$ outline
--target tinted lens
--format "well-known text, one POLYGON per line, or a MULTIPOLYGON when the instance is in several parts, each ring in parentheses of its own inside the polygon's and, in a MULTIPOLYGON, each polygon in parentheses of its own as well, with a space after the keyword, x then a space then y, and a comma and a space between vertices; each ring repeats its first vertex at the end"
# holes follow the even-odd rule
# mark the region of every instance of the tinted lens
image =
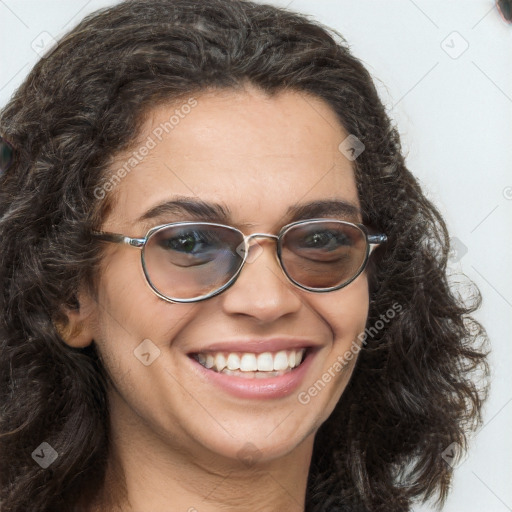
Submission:
POLYGON ((367 247, 366 236, 363 231, 353 225, 340 222, 315 222, 293 226, 283 235, 281 258, 285 271, 292 280, 305 287, 315 289, 327 289, 339 286, 349 282, 362 270, 367 258, 367 247))
POLYGON ((2 137, 0 137, 0 174, 5 171, 9 168, 12 162, 13 156, 13 149, 11 145, 2 137))
POLYGON ((149 282, 160 294, 172 299, 189 299, 198 298, 217 290, 227 283, 238 271, 242 263, 242 257, 237 253, 237 249, 243 241, 242 234, 231 228, 198 223, 167 227, 156 231, 149 237, 143 252, 143 257, 145 272, 149 282))
POLYGON ((512 1, 510 0, 500 0, 497 2, 498 8, 503 18, 508 22, 512 22, 512 1))

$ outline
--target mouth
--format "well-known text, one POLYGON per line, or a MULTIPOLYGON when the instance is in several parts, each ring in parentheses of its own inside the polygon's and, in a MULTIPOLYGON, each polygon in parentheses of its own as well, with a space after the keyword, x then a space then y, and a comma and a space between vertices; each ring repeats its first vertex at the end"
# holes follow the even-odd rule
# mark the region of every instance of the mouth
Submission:
POLYGON ((192 358, 205 368, 209 370, 231 376, 249 379, 262 379, 282 376, 300 366, 305 358, 308 348, 298 348, 297 349, 283 350, 272 352, 269 351, 260 353, 244 352, 203 352, 190 355, 192 358))
POLYGON ((311 346, 280 347, 272 351, 270 342, 263 347, 232 347, 240 351, 226 351, 226 347, 212 347, 207 351, 196 352, 187 354, 193 366, 193 371, 206 383, 238 399, 278 399, 291 395, 302 386, 320 348, 311 346), (246 350, 257 350, 252 352, 246 350))

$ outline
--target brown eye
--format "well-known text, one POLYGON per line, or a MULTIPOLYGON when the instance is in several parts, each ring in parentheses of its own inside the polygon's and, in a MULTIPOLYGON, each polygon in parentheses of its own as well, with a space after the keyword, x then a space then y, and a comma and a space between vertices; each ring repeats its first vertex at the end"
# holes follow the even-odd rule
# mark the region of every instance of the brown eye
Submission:
POLYGON ((344 246, 352 245, 352 240, 344 234, 340 232, 328 231, 319 231, 308 234, 304 237, 301 244, 303 248, 313 249, 317 249, 325 251, 332 251, 344 246))

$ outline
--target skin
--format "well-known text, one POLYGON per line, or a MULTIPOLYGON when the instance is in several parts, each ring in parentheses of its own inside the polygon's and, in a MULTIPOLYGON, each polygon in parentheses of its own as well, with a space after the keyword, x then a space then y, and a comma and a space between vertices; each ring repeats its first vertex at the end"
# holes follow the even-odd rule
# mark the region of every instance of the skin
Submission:
MULTIPOLYGON (((302 405, 296 396, 317 381, 352 344, 365 327, 369 304, 367 276, 363 273, 347 287, 330 293, 311 293, 293 286, 279 269, 273 241, 260 239, 261 254, 251 263, 247 263, 235 284, 219 296, 194 304, 170 304, 157 297, 146 284, 140 262, 139 249, 107 243, 96 298, 80 292, 80 311, 68 313, 72 331, 80 332, 66 341, 77 348, 95 342, 115 385, 109 392, 112 435, 111 467, 118 466, 124 473, 129 504, 122 510, 159 512, 180 511, 303 511, 307 478, 315 432, 329 415, 348 383, 357 357, 352 358, 309 403, 302 405), (289 396, 277 399, 240 399, 209 385, 184 363, 191 349, 215 341, 271 337, 280 335, 306 337, 321 346, 300 388, 289 396), (132 353, 144 339, 149 339, 161 352, 151 365, 145 366, 132 353), (240 459, 248 451, 254 460, 249 464, 240 459)), ((329 106, 320 99, 295 92, 283 92, 272 98, 249 85, 244 91, 218 91, 195 95, 198 103, 115 188, 116 204, 101 229, 131 236, 144 236, 148 228, 167 222, 195 219, 182 215, 167 215, 137 225, 136 219, 155 204, 180 196, 220 203, 230 210, 230 224, 248 234, 256 232, 275 233, 290 221, 286 215, 287 207, 316 200, 339 199, 359 206, 352 164, 337 148, 348 135, 329 106)), ((145 140, 160 123, 167 121, 177 105, 162 105, 149 112, 140 141, 145 140)), ((124 164, 126 156, 120 155, 112 166, 113 171, 124 164)), ((116 483, 109 469, 110 483, 116 483)))

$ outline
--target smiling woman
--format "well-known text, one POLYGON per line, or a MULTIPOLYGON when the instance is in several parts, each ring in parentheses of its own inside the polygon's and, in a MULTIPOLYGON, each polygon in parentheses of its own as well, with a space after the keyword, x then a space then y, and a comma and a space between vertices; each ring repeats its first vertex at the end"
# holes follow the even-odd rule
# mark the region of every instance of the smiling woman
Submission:
POLYGON ((416 501, 437 495, 443 502, 453 473, 445 451, 465 447, 466 435, 477 426, 486 392, 486 377, 485 331, 470 315, 480 303, 476 288, 472 304, 463 304, 446 280, 448 238, 445 223, 404 164, 398 135, 391 125, 369 75, 337 33, 287 10, 236 0, 130 0, 87 17, 40 61, 0 114, 0 132, 12 155, 0 178, 0 398, 1 512, 140 512, 407 511, 416 501))

